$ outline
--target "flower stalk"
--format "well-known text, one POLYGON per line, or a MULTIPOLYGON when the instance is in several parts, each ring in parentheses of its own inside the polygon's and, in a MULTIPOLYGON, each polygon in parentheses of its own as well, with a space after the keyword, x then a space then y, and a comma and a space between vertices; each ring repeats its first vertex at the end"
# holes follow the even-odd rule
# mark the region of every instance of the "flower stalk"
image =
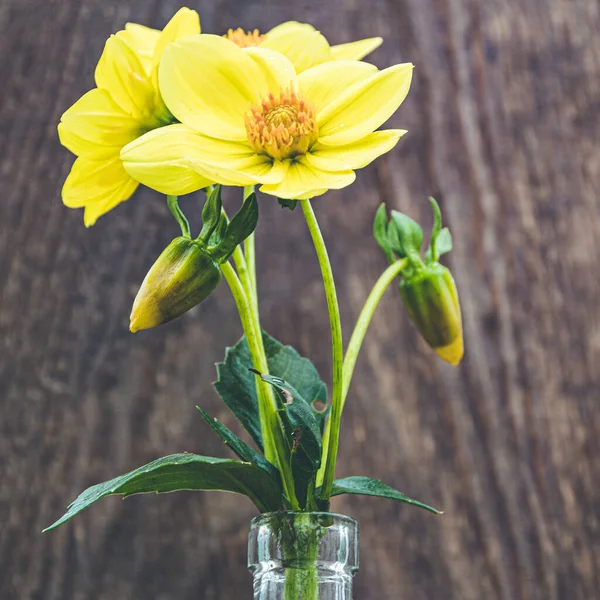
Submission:
POLYGON ((323 456, 325 465, 320 497, 323 502, 328 504, 332 489, 338 450, 342 405, 343 365, 343 342, 339 307, 333 274, 325 243, 314 212, 309 200, 300 200, 303 211, 316 252, 321 270, 325 291, 329 316, 332 341, 333 381, 331 412, 328 424, 329 430, 328 445, 324 447, 323 456))
MULTIPOLYGON (((263 341, 258 305, 252 275, 248 268, 246 259, 240 245, 234 250, 233 258, 239 277, 239 281, 243 289, 248 307, 249 316, 255 335, 258 356, 260 356, 260 366, 253 360, 254 365, 261 373, 265 374, 269 373, 263 341)), ((257 394, 259 402, 259 414, 261 406, 270 406, 275 410, 276 405, 272 387, 257 379, 257 394)), ((281 457, 287 455, 287 452, 269 453, 265 444, 265 457, 275 465, 281 462, 281 457)), ((269 424, 261 418, 261 431, 265 437, 265 428, 269 424)), ((279 423, 275 417, 274 423, 278 430, 280 429, 279 423)), ((270 436, 266 432, 266 437, 270 436)))
MULTIPOLYGON (((223 272, 233 292, 239 286, 244 293, 245 313, 243 319, 240 311, 240 316, 255 368, 265 375, 269 372, 262 336, 256 286, 256 267, 253 252, 249 263, 240 245, 238 245, 232 256, 237 272, 227 263, 227 268, 223 272), (248 333, 252 329, 252 343, 248 333), (231 267, 232 275, 228 274, 231 267), (231 282, 226 277, 231 276, 231 282), (244 324, 246 318, 248 323, 244 324)), ((276 413, 276 404, 272 388, 258 377, 256 385, 261 429, 265 447, 265 458, 273 464, 282 466, 288 473, 288 488, 286 494, 294 509, 299 507, 295 494, 292 475, 289 471, 289 464, 287 446, 281 434, 281 428, 276 413), (272 444, 266 441, 272 440, 272 444)), ((254 191, 254 186, 249 186, 244 189, 244 203, 254 191)), ((250 247, 254 249, 254 231, 245 241, 252 240, 250 247)), ((282 480, 286 481, 282 471, 282 480)), ((236 304, 239 310, 237 299, 236 304)))
MULTIPOLYGON (((259 417, 264 446, 265 456, 269 462, 278 466, 282 480, 285 495, 292 510, 298 510, 299 506, 295 493, 294 482, 287 458, 287 447, 279 424, 275 405, 267 383, 257 377, 257 388, 259 417)), ((222 272, 232 292, 240 317, 254 367, 262 373, 268 373, 268 368, 260 333, 260 329, 256 329, 256 324, 248 297, 240 280, 232 265, 226 262, 221 265, 222 272)))
MULTIPOLYGON (((256 266, 255 236, 254 231, 245 241, 245 253, 251 293, 253 299, 255 312, 258 316, 258 298, 257 289, 256 266)), ((255 185, 244 187, 244 192, 243 197, 245 201, 249 195, 255 191, 255 185)))
MULTIPOLYGON (((394 262, 383 272, 372 289, 362 309, 355 326, 343 360, 343 371, 340 413, 344 408, 357 359, 370 323, 377 307, 383 295, 387 289, 394 281, 402 270, 407 267, 407 261, 403 259, 394 262)), ((326 456, 329 448, 331 431, 331 419, 327 423, 323 438, 323 455, 326 456)), ((320 470, 317 477, 317 486, 322 485, 324 478, 324 471, 320 470)))
POLYGON ((167 195, 167 203, 170 211, 173 216, 179 225, 183 236, 189 238, 191 237, 190 228, 189 222, 179 206, 178 197, 174 195, 167 195))
POLYGON ((383 295, 390 284, 394 282, 402 270, 407 266, 408 262, 405 258, 394 262, 383 272, 372 289, 362 309, 354 329, 344 358, 343 369, 342 398, 341 403, 343 408, 346 400, 353 374, 357 358, 369 326, 375 311, 383 295))

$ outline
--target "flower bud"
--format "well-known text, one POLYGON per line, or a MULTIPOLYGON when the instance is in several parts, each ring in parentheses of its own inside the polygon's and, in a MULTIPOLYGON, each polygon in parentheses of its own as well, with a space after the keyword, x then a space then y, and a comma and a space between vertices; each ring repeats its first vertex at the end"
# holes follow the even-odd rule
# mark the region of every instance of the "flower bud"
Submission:
POLYGON ((165 249, 148 272, 134 301, 130 319, 130 328, 131 332, 154 327, 167 322, 181 315, 201 302, 211 294, 221 280, 221 271, 204 245, 185 237, 177 237, 165 249))
POLYGON ((457 291, 454 280, 449 270, 438 263, 425 266, 411 277, 403 280, 400 284, 401 295, 411 319, 425 340, 441 358, 453 365, 457 365, 463 357, 463 340, 461 314, 457 291))

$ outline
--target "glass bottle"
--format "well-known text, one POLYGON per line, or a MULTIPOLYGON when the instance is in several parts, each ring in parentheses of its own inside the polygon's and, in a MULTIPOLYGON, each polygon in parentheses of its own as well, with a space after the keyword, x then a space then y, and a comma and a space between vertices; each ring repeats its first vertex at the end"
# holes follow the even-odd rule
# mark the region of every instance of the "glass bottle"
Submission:
POLYGON ((358 522, 343 515, 318 512, 277 512, 263 514, 253 519, 250 526, 248 554, 248 567, 254 578, 254 600, 352 600, 352 579, 359 567, 358 552, 358 522))

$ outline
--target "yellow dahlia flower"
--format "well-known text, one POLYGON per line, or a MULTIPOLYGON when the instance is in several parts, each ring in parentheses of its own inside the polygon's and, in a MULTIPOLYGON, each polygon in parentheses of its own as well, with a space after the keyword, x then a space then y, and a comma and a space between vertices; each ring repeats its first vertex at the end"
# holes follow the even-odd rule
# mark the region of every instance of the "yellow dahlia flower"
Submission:
POLYGON ((84 222, 87 227, 93 225, 98 218, 132 195, 138 184, 123 168, 119 155, 123 146, 150 130, 172 123, 174 119, 162 100, 158 86, 158 67, 164 50, 170 42, 183 36, 198 34, 200 30, 199 16, 195 11, 183 7, 171 20, 162 32, 132 23, 108 40, 95 71, 96 88, 86 93, 62 115, 58 130, 61 143, 78 157, 63 187, 62 196, 65 205, 72 208, 84 208, 84 222))
POLYGON ((236 186, 262 184, 261 191, 286 199, 302 199, 320 195, 328 189, 339 189, 351 184, 355 178, 354 170, 363 167, 395 146, 404 130, 374 131, 387 120, 403 101, 409 90, 413 68, 411 64, 400 64, 381 71, 374 66, 360 61, 335 60, 315 66, 297 75, 291 62, 279 52, 257 47, 241 48, 223 37, 203 34, 179 40, 166 48, 159 71, 160 90, 168 108, 181 123, 151 131, 122 148, 121 158, 127 172, 142 183, 166 194, 184 194, 213 182, 236 186))
POLYGON ((298 74, 311 67, 332 60, 360 60, 381 45, 383 41, 381 37, 370 38, 331 47, 325 37, 311 25, 292 21, 284 23, 272 29, 264 35, 257 30, 246 32, 240 28, 234 30, 230 29, 225 36, 242 48, 258 46, 279 51, 287 57, 293 64, 298 74))

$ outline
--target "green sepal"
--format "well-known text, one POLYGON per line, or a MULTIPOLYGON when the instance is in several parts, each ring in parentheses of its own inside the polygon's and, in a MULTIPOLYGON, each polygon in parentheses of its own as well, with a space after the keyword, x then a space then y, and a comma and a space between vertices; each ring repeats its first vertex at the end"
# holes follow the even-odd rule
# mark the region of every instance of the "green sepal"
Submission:
POLYGON ((442 218, 441 211, 438 204, 433 197, 428 197, 431 204, 434 216, 434 223, 432 229, 431 237, 429 246, 425 254, 425 264, 431 264, 436 263, 442 255, 452 251, 452 237, 448 228, 442 228, 442 218))
POLYGON ((437 250, 438 258, 452 250, 453 246, 452 236, 450 230, 446 227, 442 228, 438 235, 437 240, 437 250))
POLYGON ((228 223, 228 219, 225 213, 221 212, 219 220, 208 241, 208 246, 218 246, 223 240, 227 231, 228 223))
POLYGON ((208 245, 211 236, 217 227, 221 219, 222 213, 221 185, 215 185, 210 193, 209 193, 202 211, 202 228, 198 237, 198 239, 208 245))
POLYGON ((438 515, 443 513, 434 508, 419 501, 410 498, 380 481, 369 477, 361 476, 352 476, 341 479, 334 480, 332 490, 331 497, 346 494, 362 495, 385 498, 413 505, 424 509, 438 515))
POLYGON ((373 234, 375 239, 385 254, 390 263, 394 263, 394 255, 388 239, 388 226, 386 206, 383 202, 379 207, 376 213, 373 226, 373 234))
POLYGON ((266 472, 277 481, 279 481, 279 471, 259 453, 243 441, 221 422, 207 414, 201 407, 196 406, 202 417, 209 426, 228 447, 242 460, 253 464, 266 472))
POLYGON ((279 204, 282 208, 286 208, 292 211, 295 210, 299 203, 297 200, 290 200, 281 198, 277 198, 279 204))
POLYGON ((428 199, 431 205, 434 218, 434 222, 432 227, 431 242, 432 247, 441 231, 442 225, 442 218, 441 211, 439 205, 435 199, 431 195, 428 199))
POLYGON ((400 258, 407 258, 412 264, 413 267, 421 264, 420 253, 423 240, 423 231, 417 222, 406 215, 397 211, 392 211, 392 217, 388 227, 388 237, 390 246, 396 255, 400 258))
POLYGON ((229 259, 238 245, 244 241, 255 229, 257 224, 259 215, 257 198, 254 192, 247 197, 242 206, 229 223, 224 238, 215 248, 211 249, 213 255, 218 262, 223 263, 229 259))
POLYGON ((282 489, 274 479, 264 471, 253 464, 236 460, 216 458, 184 453, 163 457, 116 478, 90 487, 80 494, 62 517, 44 531, 49 531, 61 525, 97 501, 109 495, 121 495, 125 497, 143 493, 163 493, 182 490, 217 490, 237 493, 248 496, 262 513, 282 509, 282 489))

